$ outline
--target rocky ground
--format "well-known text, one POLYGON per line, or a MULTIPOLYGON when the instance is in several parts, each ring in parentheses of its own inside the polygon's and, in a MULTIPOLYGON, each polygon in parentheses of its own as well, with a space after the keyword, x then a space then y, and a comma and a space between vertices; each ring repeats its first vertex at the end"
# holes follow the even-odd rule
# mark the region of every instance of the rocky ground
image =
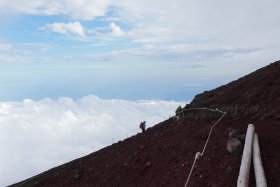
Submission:
MULTIPOLYGON (((196 111, 186 111, 184 119, 175 120, 171 118, 148 129, 145 133, 141 133, 91 154, 45 172, 32 178, 11 186, 92 186, 97 187, 128 186, 175 187, 184 186, 196 153, 202 150, 211 126, 222 115, 216 112, 194 110, 196 111)), ((230 127, 238 129, 245 133, 249 123, 253 123, 258 133, 263 164, 269 186, 280 187, 280 141, 278 141, 280 130, 280 62, 276 62, 253 73, 219 88, 199 94, 185 109, 196 107, 207 107, 222 110, 228 113, 215 128, 203 157, 198 160, 189 184, 194 187, 199 186, 203 187, 236 186, 241 160, 241 156, 234 156, 227 153, 226 146, 228 133, 227 129, 230 127)), ((255 186, 254 175, 252 170, 250 186, 255 186)))

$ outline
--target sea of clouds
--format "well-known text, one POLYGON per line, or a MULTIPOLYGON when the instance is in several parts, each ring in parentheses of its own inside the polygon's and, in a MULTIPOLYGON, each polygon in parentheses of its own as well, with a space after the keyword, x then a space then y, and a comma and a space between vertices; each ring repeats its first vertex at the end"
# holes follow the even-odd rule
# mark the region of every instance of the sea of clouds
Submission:
POLYGON ((70 98, 64 97, 53 100, 48 98, 38 101, 26 99, 21 102, 0 102, 0 175, 1 177, 0 186, 8 185, 30 177, 53 167, 91 153, 120 140, 127 138, 140 132, 139 125, 141 121, 146 120, 147 128, 174 115, 174 112, 178 105, 184 105, 185 103, 173 101, 149 100, 132 101, 115 99, 109 100, 105 100, 93 95, 83 97, 78 100, 74 100, 70 98))

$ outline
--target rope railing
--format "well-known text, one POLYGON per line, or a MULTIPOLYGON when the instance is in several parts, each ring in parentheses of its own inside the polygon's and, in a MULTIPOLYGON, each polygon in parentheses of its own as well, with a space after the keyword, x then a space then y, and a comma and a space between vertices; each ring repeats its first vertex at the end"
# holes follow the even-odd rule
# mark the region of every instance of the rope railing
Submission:
POLYGON ((194 159, 192 166, 187 179, 184 187, 187 187, 189 181, 193 171, 195 165, 197 160, 201 157, 203 156, 207 146, 212 133, 213 129, 223 118, 226 114, 226 112, 216 109, 207 108, 203 107, 204 108, 194 108, 182 109, 183 117, 184 115, 184 111, 197 110, 207 110, 213 112, 218 112, 223 114, 211 127, 206 141, 203 148, 202 152, 197 152, 194 159))

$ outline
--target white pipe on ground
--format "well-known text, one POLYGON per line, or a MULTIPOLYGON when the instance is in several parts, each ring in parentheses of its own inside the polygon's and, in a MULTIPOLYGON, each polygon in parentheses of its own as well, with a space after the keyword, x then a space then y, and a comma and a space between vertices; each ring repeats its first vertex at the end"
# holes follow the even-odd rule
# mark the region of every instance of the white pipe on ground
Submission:
POLYGON ((252 156, 252 145, 254 136, 254 132, 255 128, 253 124, 249 124, 247 130, 246 136, 245 143, 243 151, 242 159, 240 169, 237 183, 237 187, 248 187, 249 181, 250 168, 251 164, 252 156))
POLYGON ((258 137, 256 133, 254 134, 253 151, 253 160, 255 176, 256 182, 256 186, 259 187, 267 187, 267 184, 264 171, 262 164, 260 152, 258 137))

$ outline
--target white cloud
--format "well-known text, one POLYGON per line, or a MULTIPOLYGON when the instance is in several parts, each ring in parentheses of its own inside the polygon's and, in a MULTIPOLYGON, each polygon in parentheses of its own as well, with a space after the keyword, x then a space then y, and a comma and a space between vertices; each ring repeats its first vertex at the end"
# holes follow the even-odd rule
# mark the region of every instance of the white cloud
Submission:
POLYGON ((13 12, 17 13, 34 14, 38 14, 40 9, 45 9, 44 7, 46 6, 47 2, 46 0, 37 1, 35 0, 29 0, 22 3, 22 1, 18 0, 13 0, 9 1, 9 2, 4 0, 0 0, 0 9, 1 13, 9 13, 13 12))
POLYGON ((172 30, 168 29, 170 28, 163 27, 151 26, 146 26, 148 27, 139 28, 135 28, 131 30, 128 34, 129 38, 134 42, 142 43, 143 44, 156 44, 168 41, 172 38, 172 30))
POLYGON ((275 0, 263 1, 259 0, 255 1, 250 0, 246 2, 239 0, 228 3, 217 0, 207 2, 200 0, 192 0, 188 1, 180 0, 176 0, 171 2, 166 0, 159 0, 151 1, 147 0, 139 1, 131 1, 119 0, 116 4, 118 3, 122 10, 118 15, 121 19, 134 24, 133 33, 134 41, 156 43, 169 41, 173 42, 198 43, 215 43, 221 46, 226 45, 233 45, 237 47, 246 47, 250 46, 265 47, 279 43, 279 38, 276 33, 280 31, 280 26, 275 23, 280 19, 280 15, 276 7, 280 7, 280 2, 275 0), (158 40, 150 40, 156 38, 158 40))
MULTIPOLYGON (((226 45, 231 45, 237 47, 250 47, 253 45, 259 47, 279 46, 279 37, 280 27, 277 23, 280 18, 280 14, 278 10, 280 2, 275 0, 261 1, 263 0, 250 0, 246 1, 238 0, 230 2, 221 2, 217 0, 206 2, 202 0, 175 0, 171 2, 167 0, 144 0, 140 1, 134 0, 101 0, 63 0, 59 1, 53 0, 27 0, 23 3, 19 0, 9 0, 11 1, 0 0, 0 12, 13 12, 25 14, 39 15, 65 15, 74 20, 93 20, 99 16, 104 16, 104 20, 118 20, 129 25, 130 31, 126 36, 136 42, 154 44, 166 42, 204 43, 215 43, 221 46, 226 45)), ((123 35, 122 31, 117 25, 113 25, 113 34, 119 35, 123 35)))
POLYGON ((80 22, 75 21, 77 22, 63 23, 56 23, 48 24, 43 28, 49 30, 53 32, 57 32, 57 33, 70 35, 70 34, 82 37, 85 37, 85 32, 83 27, 80 23, 80 22))
POLYGON ((117 37, 124 36, 125 34, 125 33, 118 25, 113 22, 112 21, 110 25, 112 32, 112 36, 117 37))
POLYGON ((34 60, 34 58, 31 58, 24 56, 16 54, 0 54, 0 61, 1 65, 3 63, 24 63, 29 62, 34 60))
POLYGON ((0 103, 0 170, 1 180, 0 185, 3 186, 13 183, 36 174, 50 168, 97 150, 112 143, 140 132, 139 125, 140 121, 146 120, 149 127, 173 115, 176 108, 181 103, 173 101, 154 101, 150 100, 140 101, 112 100, 104 100, 94 96, 88 96, 75 101, 69 98, 59 98, 58 100, 44 99, 40 101, 35 101, 27 99, 22 102, 16 102, 12 103, 4 102, 0 103))
POLYGON ((66 14, 67 14, 74 19, 92 20, 93 19, 98 16, 102 16, 106 14, 107 9, 110 4, 110 0, 101 0, 103 1, 97 0, 74 0, 70 1, 68 0, 64 0, 62 4, 66 9, 66 14))
POLYGON ((13 46, 11 44, 7 43, 0 43, 0 53, 2 51, 6 52, 4 51, 10 51, 11 50, 13 46))
POLYGON ((11 63, 28 63, 36 61, 38 62, 39 60, 44 58, 38 54, 47 52, 54 47, 51 47, 53 46, 47 44, 41 43, 0 43, 0 64, 11 63), (40 57, 36 57, 37 54, 40 57))
POLYGON ((9 13, 13 12, 17 13, 33 15, 66 15, 76 20, 91 20, 98 16, 102 16, 106 13, 107 9, 110 4, 110 0, 70 0, 72 1, 67 0, 63 0, 59 1, 55 0, 26 0, 23 4, 21 0, 9 0, 11 1, 0 0, 0 13, 9 13))

